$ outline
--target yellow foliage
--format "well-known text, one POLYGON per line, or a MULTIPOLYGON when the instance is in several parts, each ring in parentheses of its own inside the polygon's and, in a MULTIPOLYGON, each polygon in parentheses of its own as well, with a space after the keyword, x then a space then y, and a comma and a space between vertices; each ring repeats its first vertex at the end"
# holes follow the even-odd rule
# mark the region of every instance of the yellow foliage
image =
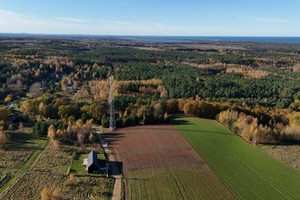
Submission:
POLYGON ((41 200, 51 200, 51 192, 46 186, 41 193, 41 200))
POLYGON ((0 121, 8 121, 9 119, 10 109, 9 111, 8 107, 4 106, 0 106, 0 121))
POLYGON ((48 133, 47 136, 50 140, 51 144, 54 140, 54 138, 56 134, 56 131, 54 125, 50 125, 48 129, 48 133))
POLYGON ((4 101, 4 102, 8 102, 12 100, 12 94, 11 94, 7 95, 7 96, 4 101))
POLYGON ((52 145, 51 143, 51 148, 54 150, 59 150, 59 143, 60 145, 59 140, 53 140, 52 145))
POLYGON ((233 111, 228 109, 229 110, 223 111, 219 114, 219 119, 218 117, 219 122, 229 128, 232 128, 233 124, 238 120, 238 113, 237 111, 233 111))
POLYGON ((38 97, 40 98, 30 99, 25 101, 22 105, 20 109, 20 111, 30 116, 38 115, 39 111, 39 107, 41 102, 42 102, 43 98, 42 97, 38 97))
POLYGON ((294 109, 292 110, 300 111, 300 100, 298 99, 296 99, 290 106, 290 108, 294 109))
POLYGON ((46 186, 41 193, 41 200, 56 200, 62 198, 61 190, 58 188, 48 189, 46 186))
POLYGON ((295 126, 300 125, 300 112, 295 112, 293 113, 287 116, 289 116, 289 125, 291 126, 295 126))

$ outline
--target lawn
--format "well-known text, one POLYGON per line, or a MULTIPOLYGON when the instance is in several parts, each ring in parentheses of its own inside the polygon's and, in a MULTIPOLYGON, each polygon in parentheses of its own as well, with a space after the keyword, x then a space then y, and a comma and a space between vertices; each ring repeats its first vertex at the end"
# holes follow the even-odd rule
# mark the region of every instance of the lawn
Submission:
POLYGON ((235 135, 227 129, 214 120, 209 120, 197 118, 187 118, 179 117, 173 119, 172 122, 180 132, 193 147, 196 151, 206 162, 211 169, 215 172, 222 182, 226 184, 229 189, 240 199, 273 199, 300 199, 300 174, 294 170, 282 164, 259 149, 254 147, 235 135))
MULTIPOLYGON (((82 151, 77 153, 75 159, 73 160, 70 172, 75 174, 76 178, 73 184, 68 184, 63 187, 63 193, 65 198, 70 199, 87 199, 91 197, 91 196, 100 198, 101 199, 111 199, 112 192, 114 185, 114 179, 110 178, 106 178, 106 174, 89 174, 83 165, 83 160, 87 158, 89 151, 82 151)), ((98 164, 101 166, 105 166, 106 162, 106 158, 105 158, 104 154, 98 151, 98 164)), ((95 150, 94 148, 90 150, 95 150)))
MULTIPOLYGON (((83 160, 88 158, 88 152, 83 152, 85 153, 77 153, 75 159, 73 161, 71 169, 71 173, 75 173, 76 176, 105 176, 102 174, 89 174, 83 165, 83 160)), ((98 164, 101 166, 106 166, 105 163, 106 163, 106 159, 103 153, 97 153, 98 159, 98 164)))

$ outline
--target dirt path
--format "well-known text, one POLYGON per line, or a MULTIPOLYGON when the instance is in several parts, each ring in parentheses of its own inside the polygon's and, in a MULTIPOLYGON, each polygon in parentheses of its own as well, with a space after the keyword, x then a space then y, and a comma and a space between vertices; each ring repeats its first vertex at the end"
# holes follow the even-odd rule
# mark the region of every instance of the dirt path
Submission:
POLYGON ((121 192, 121 176, 117 164, 116 166, 116 161, 117 161, 110 147, 106 145, 106 144, 103 138, 100 133, 100 128, 99 126, 95 126, 94 128, 96 131, 101 144, 107 156, 110 163, 111 169, 111 171, 115 180, 115 182, 112 196, 112 200, 120 200, 121 192))

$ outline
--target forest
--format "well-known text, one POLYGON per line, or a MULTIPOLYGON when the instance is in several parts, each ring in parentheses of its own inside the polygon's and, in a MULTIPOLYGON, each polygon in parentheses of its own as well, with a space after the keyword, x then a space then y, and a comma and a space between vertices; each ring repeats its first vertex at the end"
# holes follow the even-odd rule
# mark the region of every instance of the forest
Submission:
POLYGON ((84 37, 76 36, 71 37, 0 36, 0 98, 1 146, 10 139, 5 130, 13 129, 12 123, 19 123, 19 127, 26 126, 31 127, 34 134, 47 136, 51 132, 49 137, 53 143, 65 143, 85 146, 86 137, 93 141, 93 137, 81 127, 90 127, 93 122, 105 128, 109 127, 109 77, 113 76, 117 127, 124 127, 139 124, 167 123, 173 114, 181 114, 219 120, 223 124, 248 141, 255 143, 299 142, 300 96, 300 44, 292 44, 256 42, 200 41, 185 41, 181 43, 159 42, 143 42, 115 37, 84 37))

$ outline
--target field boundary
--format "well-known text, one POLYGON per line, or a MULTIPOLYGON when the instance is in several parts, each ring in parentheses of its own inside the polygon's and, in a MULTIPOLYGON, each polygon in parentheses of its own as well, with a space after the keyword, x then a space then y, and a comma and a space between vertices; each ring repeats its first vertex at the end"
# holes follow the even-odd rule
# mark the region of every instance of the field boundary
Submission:
POLYGON ((195 150, 187 141, 183 136, 176 128, 174 125, 170 124, 147 124, 145 125, 139 125, 131 126, 127 127, 126 139, 127 138, 129 138, 130 132, 130 127, 139 127, 143 126, 144 132, 144 139, 136 140, 127 140, 123 141, 111 142, 111 144, 123 144, 134 143, 130 145, 124 145, 118 146, 116 147, 112 146, 112 151, 115 157, 119 162, 131 160, 148 158, 157 157, 168 156, 180 154, 185 154, 193 152, 195 152, 195 150), (153 143, 157 143, 169 141, 173 141, 176 140, 182 140, 189 146, 190 150, 186 151, 182 151, 169 153, 159 154, 149 154, 146 147, 150 144, 153 143), (180 136, 181 137, 156 140, 147 140, 147 135, 146 126, 171 126, 175 129, 173 130, 180 135, 180 136), (142 147, 144 151, 144 156, 142 156, 127 158, 121 159, 117 154, 116 149, 120 149, 134 147, 138 147, 138 146, 142 147), (139 142, 144 142, 141 144, 136 144, 139 142))

